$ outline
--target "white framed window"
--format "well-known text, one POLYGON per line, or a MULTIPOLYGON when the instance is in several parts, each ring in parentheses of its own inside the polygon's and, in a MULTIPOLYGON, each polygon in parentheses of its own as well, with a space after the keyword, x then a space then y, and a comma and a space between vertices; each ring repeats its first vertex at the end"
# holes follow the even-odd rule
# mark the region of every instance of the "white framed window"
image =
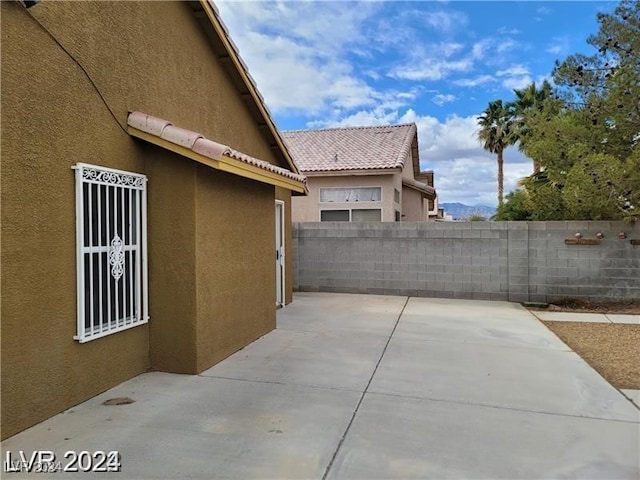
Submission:
POLYGON ((394 202, 398 204, 400 203, 400 192, 399 190, 394 188, 394 202))
POLYGON ((351 222, 380 222, 382 213, 381 209, 344 209, 340 210, 320 210, 320 220, 323 222, 336 221, 351 222))
POLYGON ((320 203, 341 202, 380 202, 382 199, 382 187, 348 187, 344 188, 338 187, 328 187, 324 188, 320 188, 320 203))
POLYGON ((147 180, 145 175, 112 169, 94 165, 79 163, 74 166, 76 185, 76 242, 77 264, 77 333, 74 339, 82 343, 143 324, 148 322, 148 302, 146 190, 147 180))

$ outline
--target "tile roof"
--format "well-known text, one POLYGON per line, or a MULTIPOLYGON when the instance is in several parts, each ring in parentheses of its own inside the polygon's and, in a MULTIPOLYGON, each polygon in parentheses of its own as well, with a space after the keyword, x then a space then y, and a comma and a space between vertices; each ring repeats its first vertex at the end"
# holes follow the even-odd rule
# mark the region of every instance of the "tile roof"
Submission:
POLYGON ((417 129, 415 123, 388 126, 356 127, 313 130, 284 131, 281 135, 299 170, 304 173, 359 170, 402 169, 406 158, 412 148, 414 139, 417 143, 417 129))
POLYGON ((295 181, 306 184, 306 178, 302 175, 293 172, 259 159, 250 156, 229 147, 206 138, 202 134, 174 126, 171 122, 140 112, 130 112, 126 123, 131 127, 179 146, 186 148, 196 153, 215 160, 220 160, 224 155, 295 181))

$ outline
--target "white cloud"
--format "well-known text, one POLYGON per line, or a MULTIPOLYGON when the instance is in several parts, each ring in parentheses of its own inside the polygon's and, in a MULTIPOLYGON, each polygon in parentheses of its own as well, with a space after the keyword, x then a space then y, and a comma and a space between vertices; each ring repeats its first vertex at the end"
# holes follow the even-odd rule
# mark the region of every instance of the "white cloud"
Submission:
POLYGON ((521 33, 517 28, 513 28, 501 27, 497 30, 500 35, 517 35, 521 33))
POLYGON ((469 87, 473 87, 489 83, 495 81, 495 78, 490 75, 480 75, 473 78, 466 78, 455 80, 452 83, 458 86, 469 87))
POLYGON ((475 43, 472 47, 471 53, 471 57, 477 60, 481 60, 485 57, 487 53, 494 43, 492 39, 486 38, 475 43))
POLYGON ((569 51, 570 45, 569 37, 563 36, 561 37, 554 37, 550 43, 545 50, 548 54, 549 53, 556 55, 565 55, 569 51))
POLYGON ((529 75, 530 71, 527 67, 521 65, 515 65, 507 69, 500 70, 495 74, 500 77, 505 76, 529 75))
POLYGON ((416 81, 421 81, 428 80, 435 81, 445 78, 450 74, 454 72, 465 72, 471 70, 472 66, 472 62, 468 59, 453 60, 451 61, 428 58, 424 58, 420 60, 413 61, 408 65, 394 68, 389 72, 389 76, 393 78, 416 81))
POLYGON ((498 54, 503 54, 508 51, 511 50, 515 49, 521 45, 519 43, 512 39, 508 38, 503 40, 497 45, 497 46, 496 50, 498 54))
POLYGON ((464 13, 455 11, 448 11, 440 10, 442 11, 428 12, 421 12, 420 15, 428 25, 434 29, 445 33, 457 29, 463 28, 468 22, 468 18, 464 13))
POLYGON ((506 79, 501 83, 504 87, 510 90, 519 90, 524 88, 531 84, 533 80, 530 76, 526 75, 525 76, 511 77, 506 79))
POLYGON ((447 103, 454 102, 452 101, 458 100, 456 96, 452 94, 438 94, 433 97, 432 98, 432 102, 439 106, 441 106, 447 103))
MULTIPOLYGON (((370 106, 380 99, 380 94, 355 72, 351 63, 345 58, 348 53, 357 51, 362 40, 360 32, 363 23, 379 6, 370 2, 359 3, 327 2, 316 3, 306 2, 224 2, 217 2, 221 15, 262 93, 269 108, 274 112, 299 111, 314 113, 335 108, 349 109, 370 106), (335 18, 340 18, 340 28, 336 28, 335 18)), ((370 71, 369 76, 375 76, 375 71, 370 71)))
POLYGON ((496 72, 496 76, 503 78, 501 83, 503 87, 510 90, 523 88, 530 84, 533 80, 530 74, 529 68, 518 64, 506 69, 496 72))

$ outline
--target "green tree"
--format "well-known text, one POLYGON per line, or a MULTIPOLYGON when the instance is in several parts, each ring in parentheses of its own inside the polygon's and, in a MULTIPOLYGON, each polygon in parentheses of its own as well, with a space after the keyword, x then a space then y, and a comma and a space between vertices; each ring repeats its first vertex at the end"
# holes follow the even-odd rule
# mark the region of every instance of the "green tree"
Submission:
POLYGON ((599 32, 586 40, 598 50, 592 56, 577 54, 557 63, 553 73, 557 88, 552 97, 543 100, 540 108, 530 108, 521 114, 528 130, 520 147, 526 155, 540 162, 541 170, 523 181, 532 219, 637 219, 640 208, 640 69, 640 1, 623 0, 613 13, 598 13, 599 32))
POLYGON ((496 214, 492 218, 492 220, 501 221, 523 221, 530 220, 531 215, 531 211, 529 210, 527 193, 522 189, 518 189, 507 194, 504 203, 498 207, 496 214))
POLYGON ((567 218, 566 208, 562 196, 562 191, 563 185, 549 179, 545 170, 521 180, 521 184, 527 193, 527 197, 525 203, 525 208, 531 212, 529 220, 536 221, 562 220, 567 218))
POLYGON ((480 129, 477 134, 477 138, 483 144, 483 148, 497 156, 497 161, 498 171, 497 175, 498 191, 498 200, 499 206, 503 204, 504 177, 503 168, 503 153, 505 148, 515 143, 515 135, 513 134, 512 123, 513 116, 511 110, 508 106, 503 104, 502 100, 491 101, 488 106, 478 118, 478 125, 480 129))
POLYGON ((569 217, 574 219, 607 220, 625 218, 634 221, 640 212, 636 211, 640 202, 640 193, 637 189, 640 185, 640 153, 621 161, 609 154, 591 154, 581 159, 574 164, 567 175, 567 183, 562 192, 564 202, 567 207, 569 217))
MULTIPOLYGON (((518 142, 519 150, 524 152, 527 142, 531 137, 533 133, 529 124, 529 119, 535 115, 547 109, 551 106, 556 106, 556 110, 559 111, 559 105, 557 101, 551 101, 553 97, 553 90, 551 84, 545 79, 540 88, 537 88, 535 82, 533 82, 523 89, 515 89, 514 92, 516 98, 511 104, 513 119, 513 133, 518 142)), ((540 171, 541 165, 540 161, 535 157, 533 158, 534 173, 540 171)))
POLYGON ((592 135, 597 136, 601 142, 599 152, 613 155, 620 159, 628 157, 640 140, 640 0, 623 0, 612 13, 599 13, 597 17, 599 28, 598 34, 589 36, 586 42, 598 50, 592 55, 574 54, 562 62, 557 62, 553 73, 555 82, 566 99, 570 100, 576 110, 581 110, 592 129, 592 135))

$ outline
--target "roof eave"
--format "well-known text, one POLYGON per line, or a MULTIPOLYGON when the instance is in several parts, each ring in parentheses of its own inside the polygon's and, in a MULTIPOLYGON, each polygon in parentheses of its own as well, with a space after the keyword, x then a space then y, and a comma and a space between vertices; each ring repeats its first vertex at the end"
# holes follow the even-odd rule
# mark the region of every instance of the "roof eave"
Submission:
POLYGON ((206 138, 198 133, 177 127, 167 120, 155 117, 139 112, 130 112, 127 119, 127 130, 130 135, 188 158, 213 168, 264 183, 284 188, 303 195, 308 193, 305 176, 241 153, 227 146, 206 138))
MULTIPOLYGON (((198 0, 201 8, 208 20, 207 24, 210 25, 225 51, 226 55, 218 57, 225 66, 231 64, 233 68, 239 75, 242 85, 236 85, 244 99, 253 106, 249 109, 256 118, 258 126, 269 140, 270 145, 277 157, 281 158, 290 168, 293 173, 300 173, 277 129, 273 120, 256 86, 230 37, 212 0, 198 0), (244 92, 241 87, 246 88, 244 92)), ((190 3, 194 5, 195 1, 190 3)))

